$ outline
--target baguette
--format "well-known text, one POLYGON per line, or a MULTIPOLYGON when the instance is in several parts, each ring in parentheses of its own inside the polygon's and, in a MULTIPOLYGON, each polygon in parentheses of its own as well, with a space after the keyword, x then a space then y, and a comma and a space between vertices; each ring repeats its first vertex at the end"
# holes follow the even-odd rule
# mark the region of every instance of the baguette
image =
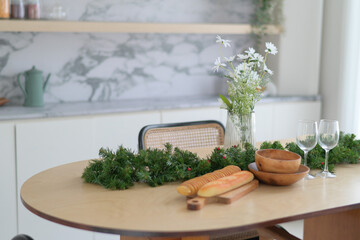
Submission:
POLYGON ((251 172, 247 171, 240 171, 242 172, 237 172, 233 174, 208 183, 201 187, 198 192, 198 196, 205 197, 212 197, 229 191, 251 182, 253 180, 254 176, 251 172))
POLYGON ((177 188, 178 193, 179 193, 186 196, 196 195, 199 189, 204 185, 212 181, 214 181, 223 177, 228 176, 236 172, 238 172, 242 170, 237 166, 233 165, 229 165, 222 169, 194 178, 184 182, 178 187, 177 188))

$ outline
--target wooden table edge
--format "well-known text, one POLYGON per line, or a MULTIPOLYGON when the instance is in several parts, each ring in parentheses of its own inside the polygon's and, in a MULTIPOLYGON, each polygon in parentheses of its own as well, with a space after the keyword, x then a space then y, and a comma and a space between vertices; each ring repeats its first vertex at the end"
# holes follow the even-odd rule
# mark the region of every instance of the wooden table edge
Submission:
POLYGON ((83 224, 70 221, 55 217, 48 214, 42 212, 32 207, 25 202, 20 194, 21 201, 26 208, 31 212, 40 217, 59 224, 74 228, 96 232, 113 234, 117 234, 126 236, 143 237, 180 237, 212 235, 218 235, 250 230, 258 228, 273 226, 277 224, 292 221, 310 218, 352 210, 356 209, 360 209, 360 203, 323 210, 281 218, 271 220, 242 226, 238 227, 224 228, 212 230, 189 231, 185 232, 179 232, 173 231, 173 232, 138 231, 121 229, 117 229, 95 226, 90 226, 87 224, 83 224))

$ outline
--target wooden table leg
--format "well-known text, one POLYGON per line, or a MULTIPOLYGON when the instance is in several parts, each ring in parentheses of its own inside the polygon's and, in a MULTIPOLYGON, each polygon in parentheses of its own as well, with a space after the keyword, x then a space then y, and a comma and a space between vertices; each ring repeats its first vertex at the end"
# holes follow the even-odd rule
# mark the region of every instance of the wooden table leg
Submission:
POLYGON ((138 237, 124 236, 120 236, 120 240, 209 240, 209 236, 200 236, 182 237, 177 237, 179 238, 173 237, 138 237))
POLYGON ((352 240, 356 240, 360 239, 360 209, 355 209, 337 213, 306 219, 304 221, 304 240, 314 240, 312 239, 321 240, 336 240, 341 239, 352 240))

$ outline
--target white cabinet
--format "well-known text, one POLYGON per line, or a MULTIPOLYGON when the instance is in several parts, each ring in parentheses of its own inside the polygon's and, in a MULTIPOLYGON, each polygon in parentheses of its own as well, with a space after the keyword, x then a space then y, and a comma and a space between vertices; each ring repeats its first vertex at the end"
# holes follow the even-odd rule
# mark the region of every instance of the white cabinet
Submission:
POLYGON ((0 161, 1 165, 0 170, 0 190, 1 194, 0 199, 0 239, 10 239, 17 234, 16 206, 17 202, 16 193, 16 183, 15 168, 16 164, 15 159, 15 127, 14 123, 2 122, 0 125, 0 161))
MULTIPOLYGON (((36 120, 20 122, 16 124, 17 171, 18 190, 24 182, 33 175, 39 172, 58 165, 96 157, 96 149, 92 148, 93 135, 92 128, 92 121, 87 119, 79 118, 72 119, 36 120)), ((20 200, 18 200, 18 219, 19 233, 24 233, 29 235, 36 240, 44 240, 48 239, 57 240, 74 239, 91 240, 93 235, 90 231, 79 230, 54 223, 41 218, 30 212, 24 207, 20 200)))
MULTIPOLYGON (((156 123, 160 122, 160 112, 146 112, 142 113, 120 114, 101 116, 81 117, 23 121, 16 123, 17 172, 18 191, 28 178, 37 173, 52 167, 76 161, 94 158, 98 158, 98 151, 100 147, 107 147, 115 149, 122 144, 135 150, 137 149, 137 134, 144 125, 156 123)), ((43 219, 29 212, 19 200, 18 205, 18 210, 19 232, 28 234, 37 240, 47 240, 80 239, 84 240, 97 239, 119 239, 119 235, 113 235, 95 234, 91 232, 63 226, 43 219)))

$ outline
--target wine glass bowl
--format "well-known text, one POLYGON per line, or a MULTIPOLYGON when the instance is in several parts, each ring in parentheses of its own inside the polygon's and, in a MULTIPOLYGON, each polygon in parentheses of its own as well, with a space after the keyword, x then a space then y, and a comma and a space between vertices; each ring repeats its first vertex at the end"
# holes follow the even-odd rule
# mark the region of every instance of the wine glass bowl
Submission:
POLYGON ((317 142, 317 137, 315 132, 314 134, 302 135, 298 136, 296 140, 297 140, 297 144, 301 150, 305 151, 309 151, 313 149, 316 146, 317 142))
POLYGON ((338 133, 334 132, 336 133, 330 134, 325 133, 319 134, 319 145, 325 150, 330 150, 334 148, 337 145, 339 137, 339 133, 337 132, 338 133))
POLYGON ((325 151, 325 162, 324 169, 323 171, 318 173, 317 176, 319 176, 325 178, 332 178, 336 177, 336 175, 328 171, 328 155, 329 151, 335 147, 338 143, 339 139, 339 125, 338 121, 334 120, 323 119, 320 121, 319 128, 319 139, 318 137, 319 144, 325 151))
MULTIPOLYGON (((304 151, 304 165, 307 166, 307 155, 309 151, 313 149, 316 145, 317 144, 318 132, 317 122, 312 120, 299 120, 298 124, 296 142, 300 149, 304 151)), ((308 173, 305 177, 305 179, 312 179, 315 177, 309 174, 308 173)))

